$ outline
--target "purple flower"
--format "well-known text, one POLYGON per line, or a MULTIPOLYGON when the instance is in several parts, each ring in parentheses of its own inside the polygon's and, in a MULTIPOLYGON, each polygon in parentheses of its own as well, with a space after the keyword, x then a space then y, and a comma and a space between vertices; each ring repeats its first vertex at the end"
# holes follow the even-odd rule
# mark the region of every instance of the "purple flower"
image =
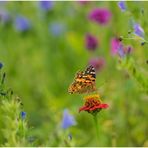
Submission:
POLYGON ((15 22, 15 26, 16 30, 23 32, 29 30, 31 26, 31 25, 28 19, 22 16, 18 16, 17 18, 16 16, 15 22))
POLYGON ((126 1, 121 1, 117 3, 119 4, 118 5, 122 12, 123 10, 123 12, 126 11, 127 8, 125 2, 126 1))
POLYGON ((50 24, 49 27, 49 32, 53 33, 52 34, 52 35, 57 36, 61 35, 65 32, 65 28, 64 24, 58 23, 55 22, 55 23, 50 24))
POLYGON ((96 72, 100 72, 98 71, 102 70, 103 67, 104 69, 105 64, 105 59, 102 57, 97 57, 90 59, 89 64, 90 65, 91 65, 95 68, 96 72))
POLYGON ((26 112, 23 112, 22 110, 21 115, 22 120, 24 120, 26 117, 26 112))
POLYGON ((48 11, 52 9, 54 5, 54 2, 52 1, 40 1, 39 4, 40 8, 45 11, 48 11))
POLYGON ((8 12, 4 10, 2 11, 1 9, 0 14, 0 22, 1 20, 4 24, 9 22, 10 20, 10 16, 8 12))
POLYGON ((133 26, 134 30, 134 34, 140 37, 144 38, 144 30, 143 29, 139 24, 135 23, 133 26))
POLYGON ((110 11, 108 9, 104 8, 95 8, 97 9, 93 9, 89 14, 89 19, 92 21, 96 22, 97 24, 104 25, 108 24, 110 20, 112 15, 110 11))
POLYGON ((118 49, 118 52, 117 52, 120 57, 123 58, 127 55, 128 55, 132 52, 133 48, 130 46, 125 46, 122 44, 121 43, 118 49))
POLYGON ((111 41, 111 51, 112 55, 116 55, 119 47, 121 43, 118 38, 112 38, 111 41))
POLYGON ((75 118, 71 115, 69 113, 67 109, 65 109, 63 113, 62 125, 61 125, 63 129, 66 129, 70 127, 71 126, 76 125, 76 123, 75 118))
POLYGON ((126 46, 123 48, 125 56, 126 55, 132 54, 130 53, 133 51, 133 47, 129 45, 127 46, 126 46))
POLYGON ((2 69, 3 65, 0 61, 0 69, 2 69))
POLYGON ((132 52, 133 48, 131 46, 127 46, 125 49, 126 54, 130 54, 132 52))
POLYGON ((125 55, 124 48, 122 44, 121 43, 118 49, 118 52, 117 52, 122 59, 125 55))
POLYGON ((90 50, 90 51, 94 51, 98 46, 98 42, 96 37, 90 34, 87 34, 85 38, 85 40, 86 48, 90 50))

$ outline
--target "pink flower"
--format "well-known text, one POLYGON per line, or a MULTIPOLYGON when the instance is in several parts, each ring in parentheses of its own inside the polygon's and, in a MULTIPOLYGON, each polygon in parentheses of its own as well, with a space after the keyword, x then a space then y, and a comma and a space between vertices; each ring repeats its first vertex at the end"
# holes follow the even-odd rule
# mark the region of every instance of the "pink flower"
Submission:
POLYGON ((89 64, 90 65, 91 65, 95 68, 96 72, 100 72, 98 71, 102 70, 103 67, 104 69, 105 64, 105 59, 102 57, 97 57, 90 59, 89 64))
POLYGON ((120 39, 114 38, 112 38, 111 41, 111 51, 112 55, 116 55, 121 44, 122 43, 118 40, 120 39))
POLYGON ((131 54, 132 50, 133 50, 132 46, 128 45, 129 46, 125 46, 120 40, 121 39, 116 38, 112 38, 111 41, 111 51, 112 55, 114 55, 118 54, 121 58, 125 57, 127 55, 131 54))
POLYGON ((97 23, 98 24, 103 25, 107 25, 108 24, 110 20, 112 15, 110 11, 108 9, 104 8, 96 8, 94 9, 90 12, 88 17, 89 17, 90 20, 97 23))

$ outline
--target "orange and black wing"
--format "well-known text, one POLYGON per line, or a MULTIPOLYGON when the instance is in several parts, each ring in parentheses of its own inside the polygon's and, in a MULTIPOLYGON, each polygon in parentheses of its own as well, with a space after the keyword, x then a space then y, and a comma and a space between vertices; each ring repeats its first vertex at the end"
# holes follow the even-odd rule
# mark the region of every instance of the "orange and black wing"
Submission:
POLYGON ((69 89, 69 93, 86 93, 91 92, 96 90, 95 83, 96 76, 95 72, 95 68, 93 66, 89 66, 89 68, 88 66, 84 72, 82 71, 81 73, 81 71, 76 73, 76 76, 74 82, 70 85, 69 89))

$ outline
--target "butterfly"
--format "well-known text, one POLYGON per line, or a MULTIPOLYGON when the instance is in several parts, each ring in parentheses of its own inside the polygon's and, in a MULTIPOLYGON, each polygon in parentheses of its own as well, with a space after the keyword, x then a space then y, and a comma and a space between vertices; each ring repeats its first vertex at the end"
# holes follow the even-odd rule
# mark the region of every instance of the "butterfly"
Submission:
POLYGON ((69 86, 68 92, 72 94, 74 93, 78 93, 80 94, 85 93, 89 93, 95 91, 96 91, 96 82, 95 84, 96 77, 95 68, 91 65, 88 67, 87 67, 85 71, 81 71, 77 72, 73 83, 69 86))

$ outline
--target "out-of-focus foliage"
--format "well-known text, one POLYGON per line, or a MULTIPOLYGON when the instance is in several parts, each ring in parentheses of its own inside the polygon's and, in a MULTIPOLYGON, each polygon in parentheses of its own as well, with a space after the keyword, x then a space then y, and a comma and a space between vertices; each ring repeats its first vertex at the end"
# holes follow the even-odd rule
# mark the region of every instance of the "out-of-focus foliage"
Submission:
POLYGON ((148 35, 147 19, 148 13, 148 2, 126 2, 126 10, 121 11, 117 2, 58 2, 54 1, 49 3, 37 2, 0 2, 0 62, 4 63, 1 69, 1 79, 3 70, 7 76, 5 80, 7 88, 0 88, 0 93, 7 89, 11 88, 15 95, 19 96, 23 104, 23 111, 27 113, 25 120, 19 118, 21 111, 20 103, 15 101, 16 100, 14 96, 7 97, 0 94, 0 129, 3 134, 0 134, 0 146, 148 146, 148 120, 147 122, 148 112, 147 106, 148 100, 148 82, 147 78, 148 54, 147 46, 148 35), (99 129, 99 139, 96 138, 96 133, 92 117, 86 112, 79 113, 78 111, 82 104, 84 95, 74 94, 68 94, 68 86, 72 83, 75 73, 79 70, 84 70, 89 63, 95 63, 97 71, 96 85, 102 97, 104 102, 109 104, 109 108, 100 112, 98 117, 99 129), (132 46, 132 52, 126 57, 121 57, 117 54, 113 55, 111 51, 111 42, 112 38, 118 37, 122 35, 122 43, 127 46, 132 46), (63 113, 66 107, 75 118, 77 124, 64 130, 61 125, 63 113), (134 23, 140 24, 144 32, 144 38, 134 36, 134 23), (106 15, 99 18, 106 23, 96 23, 96 13, 100 13, 96 8, 107 10, 106 15), (93 19, 88 17, 93 12, 93 19), (97 46, 93 44, 98 40, 97 46), (103 19, 108 14, 109 18, 103 19), (88 39, 88 34, 93 37, 88 39), (89 39, 90 44, 86 43, 89 39), (15 134, 18 130, 18 135, 15 134), (27 127, 26 119, 28 123, 27 127))

